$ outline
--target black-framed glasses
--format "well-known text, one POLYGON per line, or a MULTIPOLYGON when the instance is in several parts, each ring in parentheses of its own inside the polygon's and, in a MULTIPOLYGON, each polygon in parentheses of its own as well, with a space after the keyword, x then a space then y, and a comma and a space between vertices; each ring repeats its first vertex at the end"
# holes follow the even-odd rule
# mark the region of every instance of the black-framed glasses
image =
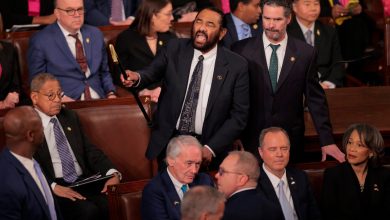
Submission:
POLYGON ((68 16, 74 16, 76 12, 76 10, 79 15, 83 15, 85 13, 85 9, 83 7, 75 9, 62 9, 57 7, 57 9, 62 10, 60 11, 65 11, 68 16))
POLYGON ((44 93, 37 91, 39 93, 47 97, 48 97, 49 100, 52 101, 57 97, 60 99, 62 99, 64 97, 64 93, 63 91, 59 92, 54 92, 44 93))
POLYGON ((246 174, 239 172, 229 171, 222 169, 224 168, 219 168, 218 171, 217 171, 220 176, 222 176, 226 173, 227 174, 232 173, 230 174, 242 175, 246 175, 246 174))

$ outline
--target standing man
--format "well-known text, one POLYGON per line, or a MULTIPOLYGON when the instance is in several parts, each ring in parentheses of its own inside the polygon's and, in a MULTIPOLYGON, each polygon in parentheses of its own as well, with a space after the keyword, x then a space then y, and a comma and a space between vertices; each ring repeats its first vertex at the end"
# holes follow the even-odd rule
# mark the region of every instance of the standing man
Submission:
POLYGON ((258 161, 254 155, 245 151, 232 151, 222 162, 216 175, 218 190, 223 193, 227 198, 223 220, 252 220, 256 219, 273 220, 271 219, 279 220, 283 218, 281 212, 267 200, 266 200, 262 194, 257 192, 256 188, 260 173, 258 161))
POLYGON ((223 39, 223 45, 229 49, 234 42, 259 35, 261 35, 262 31, 262 26, 260 17, 261 11, 260 4, 260 0, 230 0, 230 5, 231 13, 225 15, 224 18, 226 22, 227 33, 223 39))
POLYGON ((287 35, 286 29, 291 19, 291 4, 286 0, 264 0, 262 6, 263 34, 257 37, 242 41, 233 46, 233 50, 247 59, 249 64, 250 84, 250 109, 248 125, 242 139, 245 147, 256 155, 257 140, 262 129, 273 126, 283 127, 291 137, 291 152, 293 161, 301 161, 304 150, 304 108, 303 103, 305 98, 307 103, 315 126, 317 130, 322 148, 322 160, 326 159, 327 153, 340 161, 344 161, 344 155, 334 143, 330 121, 326 97, 318 81, 317 69, 315 64, 316 60, 316 54, 314 48, 304 42, 287 35))
POLYGON ((30 76, 30 80, 36 75, 40 73, 47 72, 53 73, 60 82, 65 94, 63 101, 84 100, 103 98, 116 98, 115 89, 108 66, 107 55, 102 33, 95 27, 84 25, 84 10, 83 0, 56 0, 54 13, 57 18, 57 22, 48 26, 33 36, 30 40, 28 54, 28 61, 30 76))
POLYGON ((295 16, 292 20, 287 29, 289 34, 307 43, 315 48, 318 54, 316 62, 318 67, 318 75, 322 88, 326 89, 330 89, 343 86, 345 71, 342 63, 336 63, 342 61, 341 51, 337 34, 336 29, 330 26, 322 24, 318 19, 321 9, 320 4, 320 0, 294 0, 292 5, 295 16))
POLYGON ((61 100, 63 93, 58 80, 48 73, 35 75, 31 83, 31 98, 35 109, 38 113, 41 119, 44 130, 45 140, 42 147, 35 153, 34 157, 42 167, 55 194, 65 219, 108 219, 108 201, 106 196, 107 186, 110 185, 118 184, 120 180, 120 175, 106 156, 95 146, 90 143, 81 129, 81 125, 75 112, 61 107, 61 100), (68 187, 73 183, 84 178, 92 176, 97 173, 103 176, 113 174, 115 175, 106 181, 104 185, 101 189, 94 189, 97 187, 75 188, 68 187))
POLYGON ((4 118, 3 125, 5 133, 7 148, 3 150, 0 156, 0 175, 2 179, 0 182, 0 219, 31 219, 52 220, 61 219, 55 208, 55 203, 48 183, 38 163, 33 159, 33 155, 43 142, 43 129, 38 115, 33 108, 25 106, 26 107, 18 107, 8 112, 4 118))
POLYGON ((261 178, 259 180, 257 190, 261 193, 283 213, 285 220, 312 220, 321 219, 321 215, 310 187, 306 173, 300 170, 286 167, 289 161, 290 153, 290 142, 286 131, 278 127, 270 127, 262 131, 259 139, 260 145, 258 151, 263 161, 260 171, 261 178))
POLYGON ((210 176, 204 173, 198 173, 202 160, 202 147, 196 138, 187 135, 183 135, 171 139, 167 147, 166 158, 167 167, 155 176, 145 187, 142 194, 141 211, 143 220, 152 220, 163 219, 178 220, 181 218, 180 209, 183 196, 189 188, 198 185, 205 185, 214 186, 213 182, 210 176))
POLYGON ((202 149, 203 161, 207 164, 213 161, 212 167, 216 168, 218 164, 232 147, 232 143, 240 135, 246 124, 249 106, 249 87, 247 67, 247 63, 244 59, 225 48, 217 46, 218 42, 224 37, 226 30, 223 25, 223 13, 217 8, 206 8, 199 12, 193 24, 191 39, 175 39, 170 41, 165 49, 160 52, 151 65, 138 73, 127 71, 128 76, 127 80, 122 79, 125 86, 131 86, 135 83, 138 87, 143 88, 153 83, 162 81, 162 90, 155 118, 156 121, 145 157, 151 160, 157 158, 161 164, 167 144, 171 137, 179 135, 191 135, 197 138, 204 147, 202 149))

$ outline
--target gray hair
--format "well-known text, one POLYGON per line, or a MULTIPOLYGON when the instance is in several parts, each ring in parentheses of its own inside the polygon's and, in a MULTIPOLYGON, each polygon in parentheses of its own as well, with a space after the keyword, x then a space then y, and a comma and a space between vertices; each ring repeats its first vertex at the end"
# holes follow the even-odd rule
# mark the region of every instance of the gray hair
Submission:
POLYGON ((184 148, 191 146, 193 146, 198 147, 200 151, 202 150, 202 146, 196 138, 192 136, 186 135, 183 135, 172 138, 169 142, 168 145, 166 152, 166 156, 171 158, 173 159, 177 157, 181 152, 183 149, 184 148))
POLYGON ((220 192, 216 189, 212 187, 208 186, 197 186, 192 188, 184 194, 183 200, 181 206, 181 210, 182 220, 199 220, 202 213, 207 213, 216 214, 219 205, 225 202, 225 198, 224 194, 220 192))
POLYGON ((231 151, 230 153, 229 151, 229 156, 237 156, 238 158, 237 162, 236 163, 236 167, 237 171, 246 175, 248 175, 248 178, 253 181, 257 182, 258 179, 260 175, 260 172, 258 160, 256 158, 252 153, 244 151, 231 151))
POLYGON ((44 84, 48 81, 55 81, 59 82, 57 78, 56 78, 52 75, 48 73, 40 73, 33 77, 33 78, 30 85, 30 90, 33 92, 38 92, 44 84))
POLYGON ((264 143, 263 144, 265 136, 268 133, 273 133, 282 132, 286 137, 288 141, 288 145, 290 146, 290 142, 288 133, 282 128, 278 127, 268 127, 270 128, 263 129, 261 132, 259 139, 259 147, 262 147, 264 143))

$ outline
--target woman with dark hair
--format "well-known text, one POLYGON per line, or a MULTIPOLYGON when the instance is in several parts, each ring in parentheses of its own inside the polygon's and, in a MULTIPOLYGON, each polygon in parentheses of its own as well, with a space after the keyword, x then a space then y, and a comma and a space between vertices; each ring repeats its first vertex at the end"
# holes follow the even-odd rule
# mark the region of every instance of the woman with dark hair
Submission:
MULTIPOLYGON (((173 18, 172 13, 172 3, 168 0, 143 0, 140 5, 135 15, 135 19, 131 26, 120 34, 119 35, 116 42, 116 47, 119 58, 124 68, 134 71, 139 70, 149 65, 161 48, 165 46, 169 40, 176 37, 175 35, 169 32, 173 18)), ((150 95, 153 101, 157 102, 158 97, 161 89, 159 87, 152 90, 145 90, 141 91, 140 95, 150 95)), ((114 78, 120 84, 119 75, 114 78)))
POLYGON ((375 128, 366 124, 354 124, 349 127, 345 133, 343 139, 343 146, 346 156, 347 161, 333 168, 329 168, 325 170, 324 177, 322 201, 322 209, 324 219, 328 219, 335 220, 339 219, 348 220, 371 219, 388 219, 390 215, 390 170, 381 166, 381 160, 383 155, 384 141, 379 131, 375 128))

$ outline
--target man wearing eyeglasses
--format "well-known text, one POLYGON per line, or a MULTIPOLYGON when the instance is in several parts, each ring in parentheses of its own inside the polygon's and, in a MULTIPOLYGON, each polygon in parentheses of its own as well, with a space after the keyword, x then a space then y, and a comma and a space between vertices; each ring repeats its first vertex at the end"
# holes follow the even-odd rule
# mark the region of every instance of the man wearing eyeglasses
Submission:
POLYGON ((30 76, 30 80, 36 75, 43 72, 49 72, 55 75, 60 82, 65 95, 62 101, 85 100, 104 98, 116 98, 115 89, 108 66, 107 55, 102 33, 95 27, 84 25, 84 11, 83 0, 56 0, 54 13, 57 18, 57 22, 44 28, 32 37, 29 44, 28 55, 28 61, 30 76))
POLYGON ((261 131, 260 138, 259 137, 260 146, 258 149, 260 155, 263 161, 260 172, 261 178, 259 178, 257 189, 259 193, 263 193, 268 200, 276 206, 279 212, 283 213, 284 219, 289 220, 312 220, 321 219, 320 212, 310 187, 307 175, 303 171, 292 168, 286 168, 289 161, 290 153, 290 142, 287 133, 284 129, 277 127, 271 127, 261 131))
POLYGON ((266 219, 273 219, 277 220, 282 219, 282 216, 272 204, 262 197, 264 196, 256 192, 257 182, 260 174, 258 161, 251 153, 244 151, 231 151, 227 157, 223 161, 220 165, 219 169, 215 176, 217 183, 218 190, 224 194, 227 198, 223 220, 234 220, 241 219, 239 220, 266 219))
POLYGON ((118 184, 120 181, 120 175, 118 171, 114 169, 112 164, 109 160, 102 152, 89 142, 87 137, 83 134, 79 120, 75 112, 61 107, 61 101, 63 94, 58 80, 53 76, 46 73, 35 75, 31 83, 31 92, 30 96, 33 102, 34 107, 41 119, 44 131, 45 140, 41 148, 37 150, 34 156, 42 168, 45 174, 57 200, 61 211, 65 219, 108 219, 108 202, 105 195, 108 185, 118 184), (69 187, 72 183, 97 173, 104 175, 115 174, 105 182, 104 187, 96 189, 84 189, 78 188, 74 190, 69 187))

